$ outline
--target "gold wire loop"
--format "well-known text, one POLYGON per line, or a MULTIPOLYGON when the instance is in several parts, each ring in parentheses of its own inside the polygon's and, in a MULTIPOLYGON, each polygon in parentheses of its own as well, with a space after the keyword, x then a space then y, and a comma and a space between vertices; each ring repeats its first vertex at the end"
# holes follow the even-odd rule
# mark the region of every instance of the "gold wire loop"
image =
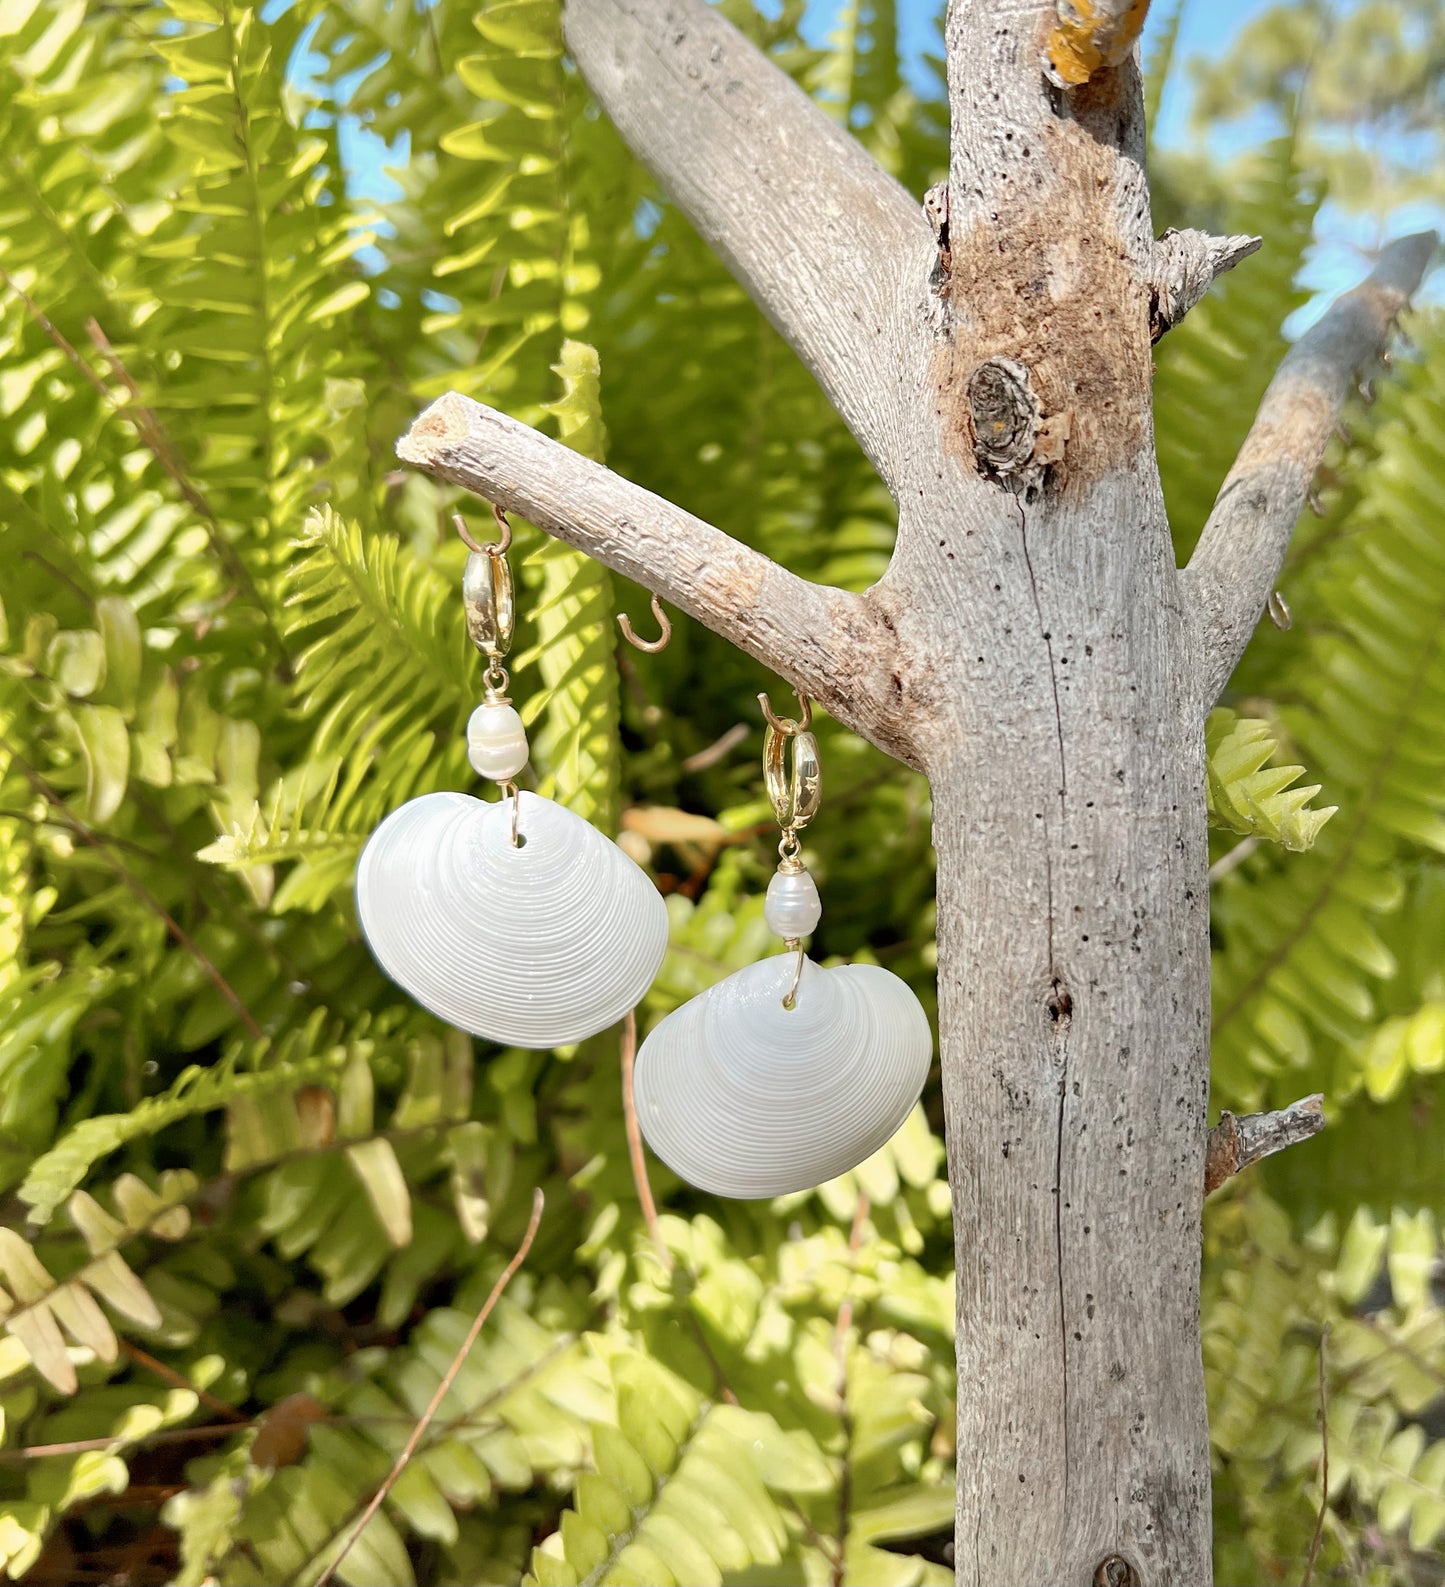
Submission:
POLYGON ((514 781, 510 779, 502 779, 497 784, 504 798, 510 797, 512 803, 510 840, 512 848, 522 847, 522 841, 519 835, 519 791, 514 781))
POLYGON ((792 1011, 796 1005, 798 992, 802 976, 805 956, 800 938, 786 939, 785 946, 795 952, 795 965, 790 987, 781 1001, 785 1010, 792 1011))
POLYGON ((452 523, 459 537, 472 553, 481 553, 484 547, 471 533, 462 514, 455 511, 452 515, 452 523))
POLYGON ((637 637, 627 613, 617 614, 617 623, 626 641, 635 648, 646 653, 658 653, 665 649, 671 641, 673 631, 671 622, 664 611, 659 596, 652 592, 650 600, 651 609, 660 626, 660 635, 658 639, 651 641, 637 637))
POLYGON ((489 545, 483 550, 474 552, 468 557, 463 574, 463 593, 468 633, 475 646, 487 656, 493 666, 511 649, 515 624, 515 601, 510 567, 503 552, 489 545))
MULTIPOLYGON (((764 777, 769 799, 782 832, 778 846, 780 874, 795 874, 803 870, 798 833, 819 811, 821 792, 821 765, 816 737, 808 730, 812 720, 811 700, 797 690, 801 709, 799 721, 777 716, 765 691, 758 696, 767 724, 764 739, 764 777)), ((796 955, 791 982, 781 1002, 785 1010, 792 1011, 796 1005, 805 959, 801 938, 787 938, 784 945, 796 955)))

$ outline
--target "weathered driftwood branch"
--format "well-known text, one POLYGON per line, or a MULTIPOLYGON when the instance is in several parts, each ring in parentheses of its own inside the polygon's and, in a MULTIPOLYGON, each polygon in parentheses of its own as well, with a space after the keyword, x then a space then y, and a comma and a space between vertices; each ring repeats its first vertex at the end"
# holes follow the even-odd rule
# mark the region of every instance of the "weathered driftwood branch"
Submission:
POLYGON ((1151 340, 1156 342, 1169 330, 1203 297, 1216 278, 1259 249, 1263 241, 1259 236, 1239 235, 1217 237, 1197 230, 1169 228, 1153 245, 1151 276, 1150 321, 1151 340))
POLYGON ((460 396, 441 399, 400 445, 403 458, 495 501, 650 587, 778 670, 879 746, 928 772, 936 847, 940 1058, 957 1237, 957 1567, 959 1583, 1121 1581, 1163 1587, 1210 1577, 1210 1463, 1199 1332, 1200 1172, 1208 1094, 1209 932, 1200 675, 1222 682, 1260 610, 1354 364, 1374 350, 1425 265, 1426 247, 1407 243, 1285 362, 1197 554, 1185 607, 1159 485, 1150 418, 1151 319, 1173 321, 1243 242, 1154 241, 1145 171, 1143 97, 1131 48, 1146 7, 1140 0, 950 0, 945 25, 952 130, 949 178, 918 208, 704 0, 565 0, 569 47, 618 127, 805 360, 882 472, 899 504, 899 535, 888 573, 866 596, 820 589, 609 471, 460 396))
POLYGON ((713 526, 531 428, 457 393, 444 395, 421 415, 397 445, 398 457, 441 479, 491 500, 648 588, 715 630, 794 684, 840 720, 907 762, 916 759, 888 693, 896 639, 871 599, 806 581, 713 526))
POLYGON ((1219 1123, 1210 1130, 1207 1143, 1205 1169, 1205 1195, 1214 1192, 1228 1179, 1262 1158, 1311 1138, 1325 1127, 1322 1094, 1313 1094, 1297 1101, 1282 1110, 1241 1116, 1222 1110, 1219 1123))
POLYGON ((630 145, 803 359, 884 477, 891 478, 899 423, 898 299, 910 262, 929 253, 933 240, 918 204, 840 127, 703 0, 572 0, 563 12, 566 41, 595 94, 630 145))
POLYGON ((1224 484, 1181 582, 1200 630, 1205 704, 1211 706, 1228 679, 1266 605, 1316 469, 1358 372, 1383 351, 1394 321, 1416 290, 1435 251, 1436 234, 1425 232, 1398 239, 1385 248, 1367 280, 1337 300, 1325 316, 1290 349, 1267 390, 1250 431, 1224 484))
POLYGON ((1063 86, 1076 87, 1088 82, 1096 74, 1125 60, 1141 34, 1148 11, 1149 0, 1056 0, 1056 20, 1049 32, 1045 53, 1047 70, 1054 81, 1063 86))

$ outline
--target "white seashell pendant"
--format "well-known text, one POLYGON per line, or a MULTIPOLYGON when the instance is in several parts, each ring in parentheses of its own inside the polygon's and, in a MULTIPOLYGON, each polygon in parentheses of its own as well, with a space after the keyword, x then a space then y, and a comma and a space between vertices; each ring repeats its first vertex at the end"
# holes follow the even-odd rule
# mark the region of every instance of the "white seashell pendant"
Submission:
POLYGON ((354 886, 358 912, 369 946, 385 973, 434 1015, 473 1034, 521 1047, 544 1048, 576 1042, 615 1023, 641 1000, 660 967, 669 936, 666 906, 646 874, 611 840, 561 805, 529 792, 518 793, 521 846, 512 846, 512 798, 489 803, 454 791, 414 798, 387 817, 371 836, 360 857, 354 886))
POLYGON ((635 1090, 640 1126, 652 1150, 680 1176, 701 1190, 734 1198, 766 1198, 811 1188, 855 1167, 892 1137, 917 1101, 932 1062, 932 1037, 926 1014, 907 983, 878 966, 853 965, 824 969, 805 959, 794 1009, 781 1005, 794 973, 795 955, 789 952, 746 967, 684 1004, 654 1027, 637 1054, 635 1090))

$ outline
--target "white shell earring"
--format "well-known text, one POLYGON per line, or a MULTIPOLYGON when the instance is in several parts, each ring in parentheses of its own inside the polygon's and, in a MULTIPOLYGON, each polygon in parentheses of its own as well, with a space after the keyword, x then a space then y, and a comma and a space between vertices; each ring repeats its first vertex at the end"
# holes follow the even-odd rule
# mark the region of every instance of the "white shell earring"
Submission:
POLYGON ((766 1198, 811 1188, 855 1167, 888 1140, 915 1106, 932 1062, 932 1037, 926 1013, 907 983, 880 966, 856 965, 822 969, 804 956, 802 939, 815 929, 822 915, 816 884, 800 860, 798 832, 818 811, 821 781, 819 758, 806 699, 800 721, 777 717, 762 694, 766 722, 764 777, 782 832, 779 867, 768 888, 763 915, 789 951, 738 971, 667 1016, 649 1033, 636 1059, 635 1094, 641 1130, 655 1153, 687 1182, 728 1198, 766 1198))
POLYGON ((667 908, 647 876, 615 843, 566 808, 515 786, 529 754, 524 725, 506 693, 509 677, 501 662, 512 642, 515 602, 506 554, 512 531, 500 509, 494 508, 503 538, 480 547, 457 518, 458 531, 472 548, 462 581, 469 635, 487 659, 485 697, 467 723, 468 756, 475 771, 500 783, 503 798, 489 803, 458 792, 433 793, 410 801, 387 817, 369 839, 358 864, 354 892, 368 946, 386 974, 433 1014, 475 1035, 518 1046, 543 1048, 574 1043, 618 1021, 640 1001, 655 977, 668 942, 667 908))

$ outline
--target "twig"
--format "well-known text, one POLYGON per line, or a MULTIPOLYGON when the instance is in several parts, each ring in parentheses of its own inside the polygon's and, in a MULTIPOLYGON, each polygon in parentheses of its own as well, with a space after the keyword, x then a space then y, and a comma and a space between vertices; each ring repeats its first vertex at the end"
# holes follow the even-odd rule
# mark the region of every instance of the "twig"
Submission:
POLYGON ((837 1388, 840 1420, 844 1437, 839 1484, 839 1528, 837 1549, 832 1561, 831 1587, 842 1587, 845 1573, 851 1502, 852 1475, 850 1454, 853 1429, 853 1420, 848 1400, 847 1377, 847 1342, 853 1319, 852 1279, 864 1227, 870 1208, 870 1201, 866 1192, 860 1189, 849 1239, 850 1268, 849 1277, 836 1317, 834 1354, 838 1377, 837 1388))
POLYGON ((539 1226, 544 1204, 543 1193, 539 1186, 534 1192, 531 1216, 519 1247, 499 1277, 475 1318, 433 1396, 382 1485, 367 1506, 338 1553, 317 1581, 314 1587, 326 1587, 342 1562, 401 1476, 446 1396, 488 1317, 530 1250, 539 1226))
POLYGON ((146 404, 138 385, 96 319, 86 321, 86 331, 93 345, 105 358, 115 376, 131 396, 130 404, 117 409, 128 421, 204 525, 213 548, 230 575, 261 612, 276 644, 283 664, 289 669, 289 658, 246 564, 221 530, 220 523, 209 502, 185 470, 179 454, 152 408, 146 404))
POLYGON ((648 1177, 643 1142, 636 1110, 634 1087, 634 1073, 637 1039, 636 1012, 630 1009, 624 1017, 621 1044, 621 1069, 624 1118, 633 1178, 647 1229, 657 1254, 665 1269, 670 1272, 675 1264, 660 1234, 657 1212, 648 1177))
POLYGON ((0 1451, 0 1464, 22 1463, 28 1460, 71 1455, 100 1450, 110 1450, 122 1444, 128 1448, 140 1448, 160 1444, 194 1441, 210 1438, 227 1438, 235 1436, 241 1429, 233 1422, 207 1424, 186 1428, 160 1429, 132 1440, 114 1436, 35 1445, 0 1451))
POLYGON ((191 1383, 184 1375, 127 1341, 120 1341, 121 1349, 132 1361, 150 1371, 173 1386, 194 1393, 201 1402, 232 1423, 249 1425, 250 1418, 224 1401, 191 1383))
POLYGON ((723 733, 714 743, 682 760, 679 764, 680 770, 691 773, 706 769, 724 758, 730 751, 747 738, 750 730, 746 723, 737 723, 723 733))
POLYGON ((112 410, 126 419, 202 521, 213 548, 232 579, 244 589, 261 614, 277 646, 283 668, 290 672, 290 662, 281 637, 243 560, 225 536, 208 502, 186 473, 180 459, 153 410, 145 404, 138 385, 93 317, 85 323, 88 336, 131 396, 131 404, 121 404, 101 378, 41 308, 8 273, 0 269, 0 280, 22 301, 29 315, 112 410))
POLYGON ((1260 839, 1256 836, 1245 836, 1208 869, 1208 882, 1212 886, 1229 874, 1246 860, 1259 847, 1260 839))
MULTIPOLYGON (((840 1400, 844 1397, 845 1385, 846 1335, 853 1322, 853 1304, 850 1279, 839 1306, 835 1326, 835 1359, 838 1368, 840 1385, 840 1400)), ((849 1257, 854 1263, 861 1246, 863 1228, 870 1211, 870 1201, 866 1192, 860 1189, 849 1239, 849 1257)))
POLYGON ((1322 1094, 1312 1094, 1278 1111, 1238 1116, 1223 1110, 1218 1125, 1209 1131, 1205 1165, 1205 1195, 1210 1194, 1228 1179, 1259 1159, 1310 1138, 1325 1127, 1322 1094))
POLYGON ((126 888, 160 919, 177 943, 190 954, 235 1013, 251 1037, 258 1042, 266 1042, 266 1034, 237 993, 214 963, 149 890, 115 855, 108 840, 75 817, 62 797, 16 750, 4 736, 0 734, 0 747, 31 785, 56 813, 59 823, 88 846, 96 850, 126 888))
POLYGON ((1328 1509, 1329 1484, 1326 1367, 1326 1351, 1329 1329, 1327 1324, 1321 1331, 1318 1364, 1319 1415, 1321 1431, 1321 1497, 1319 1510, 1300 1587, 1309 1587, 1321 1542, 1323 1529, 1328 1509))
POLYGON ((1198 303, 1218 276, 1230 270, 1261 247, 1262 238, 1243 234, 1219 238, 1191 228, 1180 230, 1170 227, 1153 246, 1151 266, 1150 315, 1151 341, 1157 342, 1198 303))
POLYGON ((933 252, 933 237, 919 205, 852 137, 704 0, 630 0, 624 5, 570 2, 562 11, 565 42, 593 94, 627 143, 795 349, 885 478, 897 471, 901 389, 897 374, 900 345, 915 347, 894 308, 933 252), (854 323, 869 326, 867 335, 843 335, 854 323))
POLYGON ((104 400, 114 407, 114 399, 102 380, 24 289, 6 272, 0 270, 0 279, 21 301, 33 320, 104 400))

